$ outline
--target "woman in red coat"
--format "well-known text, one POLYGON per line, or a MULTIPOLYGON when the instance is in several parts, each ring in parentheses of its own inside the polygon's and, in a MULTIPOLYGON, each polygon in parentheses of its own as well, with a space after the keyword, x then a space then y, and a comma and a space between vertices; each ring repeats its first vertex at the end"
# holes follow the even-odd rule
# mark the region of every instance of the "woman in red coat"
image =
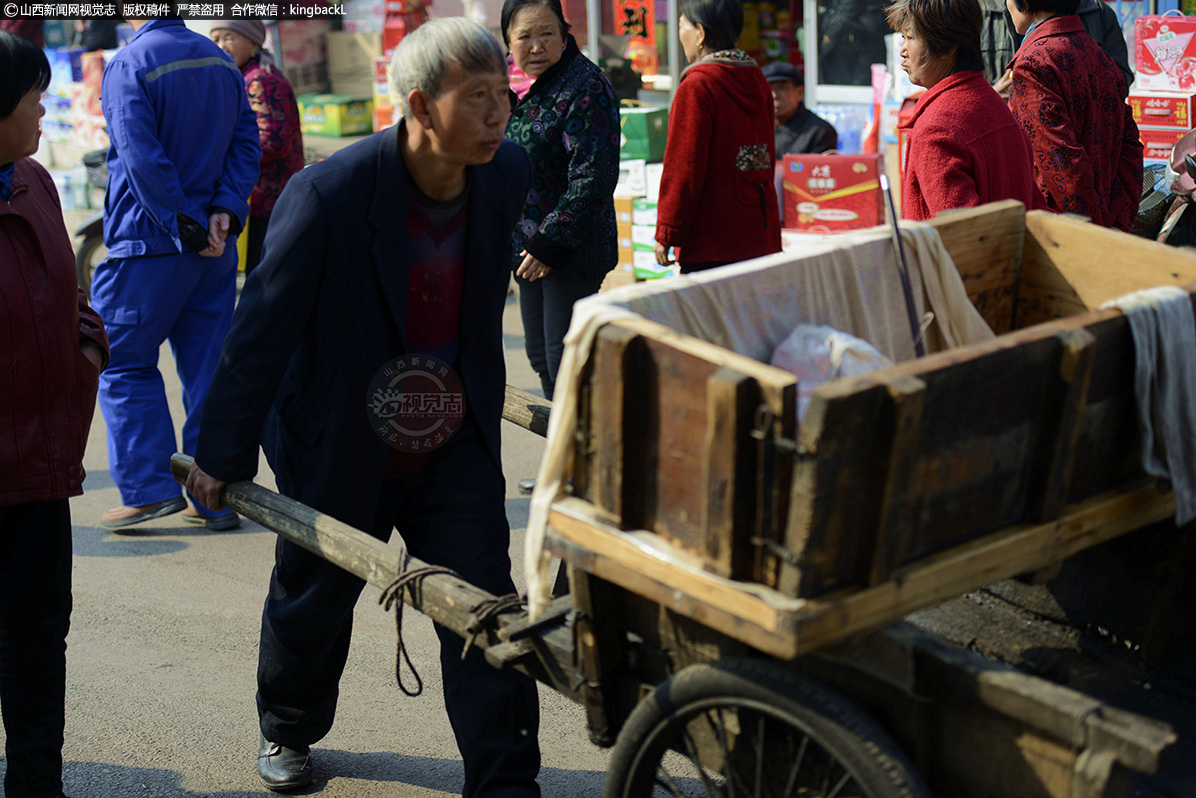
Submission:
POLYGON ((1001 98, 985 80, 980 49, 981 12, 977 0, 897 0, 885 10, 889 25, 903 35, 902 66, 914 84, 929 89, 918 102, 911 118, 901 128, 908 131, 908 146, 902 190, 902 217, 910 220, 926 220, 943 210, 973 206, 1004 199, 1018 199, 1030 209, 1045 208, 1045 200, 1034 182, 1030 143, 1001 98))
POLYGON ((758 65, 745 51, 733 49, 743 28, 743 6, 738 0, 682 0, 679 27, 681 43, 690 64, 682 74, 671 108, 659 197, 656 233, 656 261, 663 266, 677 261, 683 274, 777 252, 781 249, 779 210, 773 183, 775 136, 774 112, 770 88, 758 65))
POLYGON ((69 498, 83 493, 83 456, 94 409, 99 372, 109 353, 102 322, 76 283, 74 256, 53 182, 44 167, 27 157, 37 151, 42 107, 39 98, 50 82, 50 67, 42 50, 25 38, 0 31, 0 219, 0 422, 0 700, 6 737, 6 769, 2 793, 10 798, 62 796, 62 752, 65 716, 66 639, 71 617, 72 538, 69 498))
POLYGON ((1098 225, 1129 231, 1139 209, 1143 171, 1143 150, 1129 104, 1125 102, 1128 87, 1117 64, 1085 31, 1077 14, 1078 0, 1006 0, 1017 33, 1026 35, 1012 62, 1011 112, 1032 140, 1035 177, 1052 209, 1087 216, 1098 225))

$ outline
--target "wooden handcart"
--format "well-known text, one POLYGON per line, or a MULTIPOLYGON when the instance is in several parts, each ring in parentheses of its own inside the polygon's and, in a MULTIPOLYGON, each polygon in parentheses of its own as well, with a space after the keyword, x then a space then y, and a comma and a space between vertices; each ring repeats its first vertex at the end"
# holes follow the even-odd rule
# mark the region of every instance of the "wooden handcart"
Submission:
MULTIPOLYGON (((961 649, 900 621, 912 612, 1011 576, 1049 577, 1052 567, 1077 552, 1174 515, 1174 499, 1141 472, 1132 381, 1134 354, 1128 323, 1118 310, 1095 310, 1104 301, 1145 286, 1196 283, 1196 256, 1007 202, 943 216, 935 223, 972 299, 999 337, 818 387, 804 424, 796 428, 794 376, 643 319, 611 322, 599 331, 589 355, 578 403, 571 495, 552 502, 547 545, 568 569, 572 591, 533 623, 519 608, 506 607, 484 619, 496 598, 441 573, 407 585, 402 597, 435 621, 470 638, 496 667, 518 667, 584 705, 593 742, 614 748, 605 794, 609 798, 660 796, 942 796, 1050 798, 1130 795, 1130 774, 1156 772, 1177 735, 1170 727, 961 649)), ((416 565, 401 551, 253 484, 226 487, 225 504, 383 589, 416 565)), ((541 400, 509 389, 506 418, 543 432, 547 408, 541 400)), ((187 459, 175 456, 176 474, 185 474, 187 459)))

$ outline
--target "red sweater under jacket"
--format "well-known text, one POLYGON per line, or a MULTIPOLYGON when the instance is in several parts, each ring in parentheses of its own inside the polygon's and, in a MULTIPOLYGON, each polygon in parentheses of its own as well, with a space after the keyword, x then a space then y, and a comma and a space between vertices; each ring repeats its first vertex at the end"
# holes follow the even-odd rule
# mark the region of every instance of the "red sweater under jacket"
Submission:
POLYGON ((88 305, 84 293, 77 287, 74 256, 55 188, 47 170, 29 158, 16 163, 11 202, 0 201, 0 347, 0 506, 64 499, 81 494, 84 475, 82 460, 94 408, 98 377, 95 368, 82 352, 81 341, 87 339, 109 350, 101 319, 88 305))
POLYGON ((773 179, 775 154, 774 114, 770 89, 759 67, 745 55, 738 57, 738 51, 726 51, 696 62, 683 72, 670 112, 659 199, 656 241, 679 248, 676 257, 681 264, 745 260, 781 250, 780 221, 773 179))
POLYGON ((986 81, 982 71, 963 71, 948 76, 929 89, 918 102, 912 116, 901 128, 909 131, 905 170, 902 189, 902 218, 919 221, 926 220, 943 210, 974 206, 1005 199, 1019 200, 1030 209, 1045 209, 1046 201, 1035 183, 1030 142, 1004 102, 986 81))
POLYGON ((1138 212, 1142 185, 1143 149, 1130 107, 1125 101, 1127 93, 1121 70, 1084 29, 1078 15, 1069 15, 1045 20, 1026 37, 1011 63, 1013 79, 1009 108, 1031 140, 1036 178, 1052 209, 1087 216, 1098 225, 1128 231, 1138 212))

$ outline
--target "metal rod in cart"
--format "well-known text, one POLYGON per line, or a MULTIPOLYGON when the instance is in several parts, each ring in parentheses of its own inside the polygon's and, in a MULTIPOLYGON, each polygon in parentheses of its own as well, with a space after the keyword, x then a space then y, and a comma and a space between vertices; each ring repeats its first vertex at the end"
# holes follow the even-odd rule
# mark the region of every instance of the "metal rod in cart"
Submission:
POLYGON ((885 198, 891 223, 895 254, 897 258, 906 307, 909 318, 915 353, 917 357, 922 357, 925 353, 921 330, 918 320, 913 294, 896 211, 888 178, 886 174, 881 174, 879 179, 882 192, 885 198))

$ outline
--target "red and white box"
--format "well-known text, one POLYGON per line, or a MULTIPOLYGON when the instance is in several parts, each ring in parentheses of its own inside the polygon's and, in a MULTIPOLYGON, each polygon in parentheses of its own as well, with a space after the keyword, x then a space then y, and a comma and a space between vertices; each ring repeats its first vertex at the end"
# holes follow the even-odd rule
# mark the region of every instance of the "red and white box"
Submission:
POLYGON ((1196 17, 1165 15, 1146 15, 1135 20, 1135 68, 1137 89, 1147 91, 1172 91, 1189 92, 1196 91, 1196 17))
POLYGON ((1155 128, 1139 127, 1140 139, 1143 145, 1143 160, 1147 162, 1170 162, 1172 150, 1176 142, 1188 131, 1184 129, 1170 128, 1155 128))
POLYGON ((883 199, 878 176, 884 172, 883 156, 879 154, 786 154, 783 159, 783 227, 817 233, 838 233, 875 226, 884 223, 883 199))
POLYGON ((1175 128, 1187 131, 1193 127, 1193 120, 1196 113, 1196 93, 1184 92, 1143 91, 1130 94, 1127 101, 1131 107, 1135 123, 1140 127, 1163 128, 1175 128))

